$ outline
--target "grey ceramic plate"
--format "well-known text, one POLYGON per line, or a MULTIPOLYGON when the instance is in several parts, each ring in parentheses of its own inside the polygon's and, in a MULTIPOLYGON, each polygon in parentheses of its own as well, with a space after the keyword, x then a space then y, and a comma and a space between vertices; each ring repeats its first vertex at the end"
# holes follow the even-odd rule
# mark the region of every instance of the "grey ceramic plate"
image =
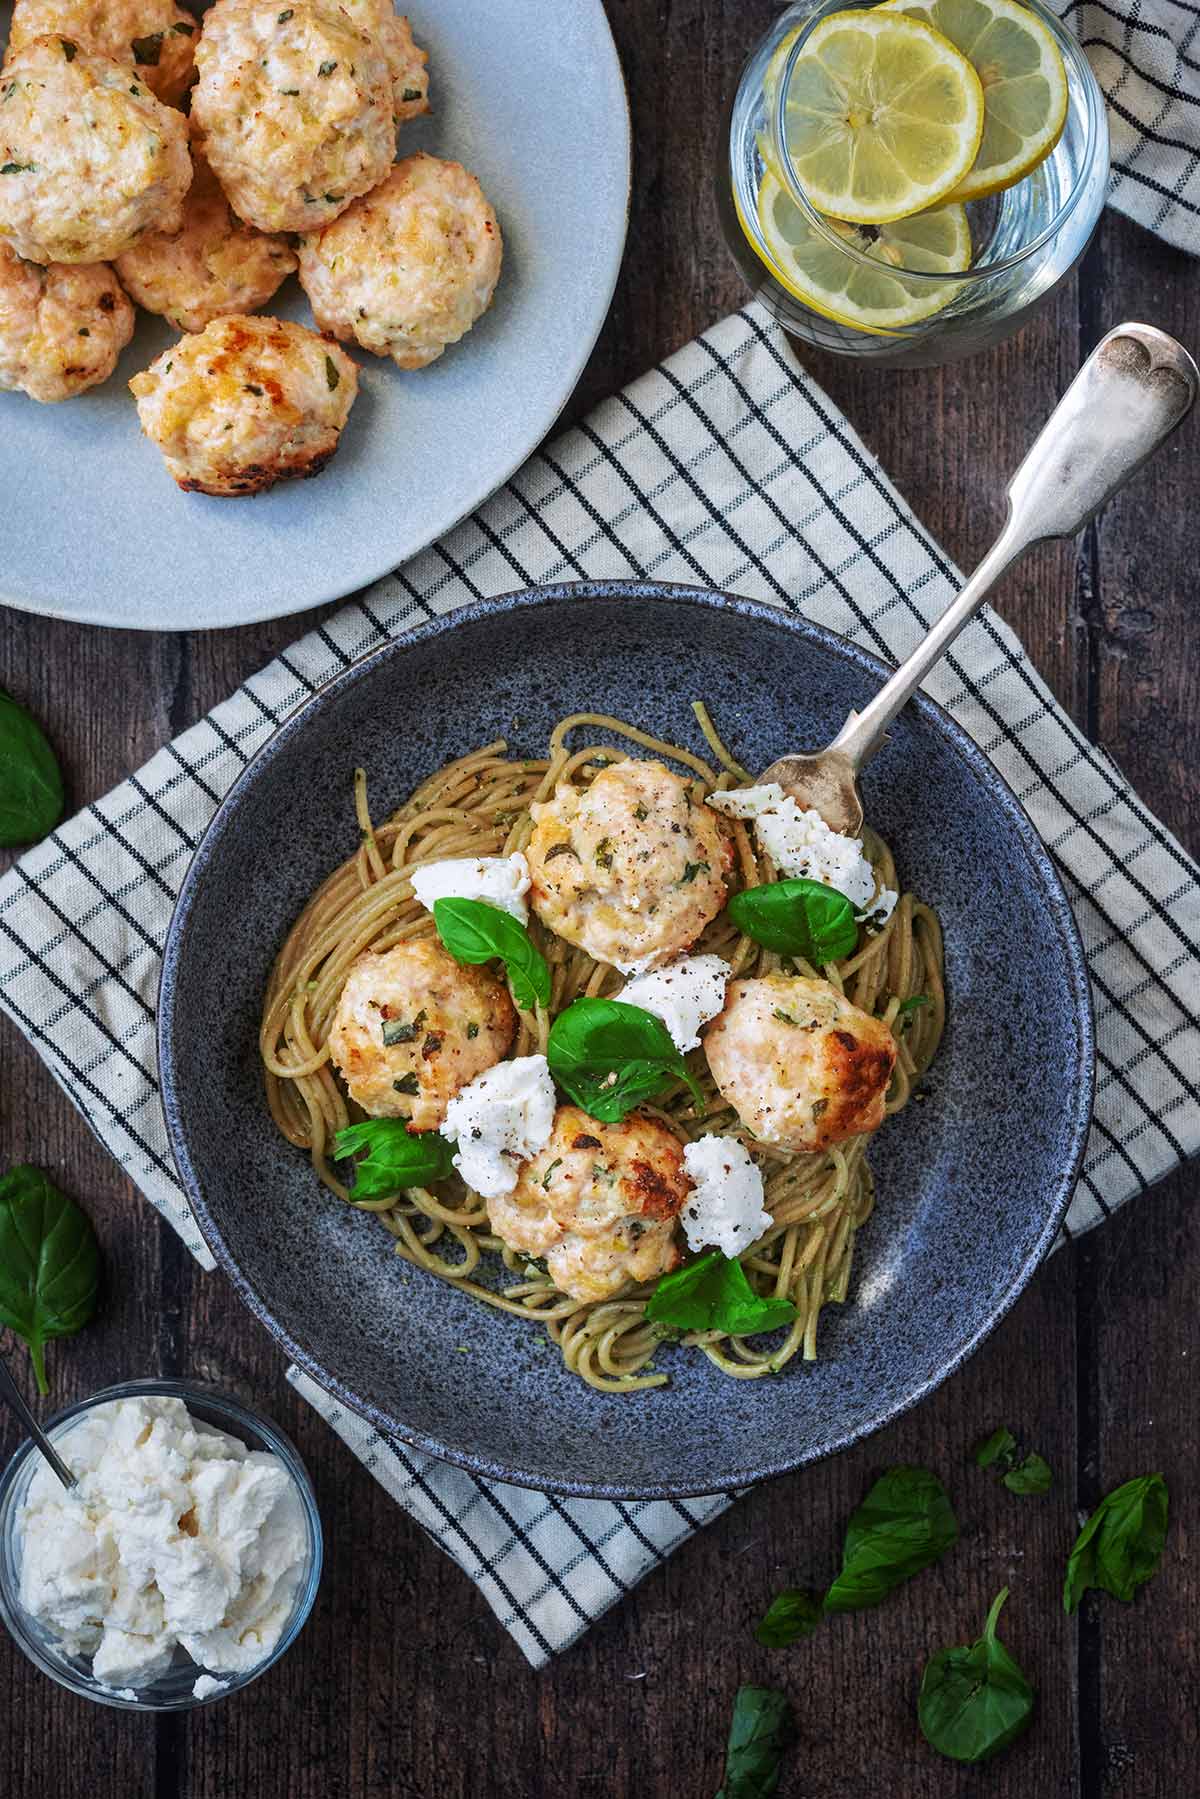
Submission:
POLYGON ((946 929, 951 1020, 926 1099, 883 1128, 871 1150, 880 1195, 873 1220, 860 1236, 849 1303, 824 1314, 817 1364, 791 1363, 781 1378, 736 1383, 687 1350, 660 1350, 671 1386, 633 1396, 599 1395, 566 1373, 533 1328, 491 1311, 393 1257, 381 1225, 323 1193, 303 1156, 277 1137, 266 1110, 255 1043, 260 998, 275 949, 310 891, 357 843, 349 785, 354 764, 365 765, 380 815, 446 759, 502 734, 521 752, 542 753, 550 726, 570 710, 605 709, 702 750, 688 701, 703 696, 744 763, 761 768, 783 749, 822 742, 883 678, 875 659, 797 618, 758 604, 679 588, 601 585, 492 600, 415 630, 338 677, 278 731, 226 799, 189 870, 167 944, 160 1007, 160 1073, 173 1149, 203 1230, 245 1301, 305 1369, 357 1411, 431 1454, 513 1482, 587 1495, 685 1495, 732 1488, 829 1454, 894 1418, 956 1369, 1006 1312, 1053 1241, 1074 1184, 1091 1110, 1093 1051, 1088 979, 1071 913, 1047 855, 1018 803, 984 757, 940 709, 921 699, 903 715, 865 782, 868 816, 893 844, 902 878, 939 907, 946 929))
MULTIPOLYGON (((408 8, 418 40, 429 49, 434 116, 404 126, 400 143, 459 159, 477 173, 499 216, 505 239, 505 268, 493 308, 466 338, 427 370, 407 373, 362 352, 360 391, 337 456, 317 480, 284 485, 252 500, 224 500, 180 493, 141 430, 126 382, 175 337, 165 322, 145 314, 111 381, 64 405, 40 406, 18 393, 0 393, 0 603, 92 623, 151 629, 229 626, 286 614, 341 596, 389 571, 439 536, 500 486, 545 436, 572 392, 604 321, 619 268, 627 227, 630 143, 628 103, 601 0, 416 0, 408 8)), ((306 302, 293 276, 269 309, 312 325, 306 302)), ((10 6, 0 0, 0 43, 7 34, 10 6)))

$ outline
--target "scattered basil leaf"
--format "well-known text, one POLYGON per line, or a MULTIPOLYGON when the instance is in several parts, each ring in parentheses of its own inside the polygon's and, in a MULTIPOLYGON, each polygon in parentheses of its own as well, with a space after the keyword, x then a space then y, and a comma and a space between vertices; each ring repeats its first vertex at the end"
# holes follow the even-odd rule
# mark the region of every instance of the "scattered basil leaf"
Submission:
POLYGON ((319 78, 328 78, 336 69, 338 65, 337 60, 326 60, 319 65, 317 73, 319 78))
POLYGON ((850 1518, 845 1537, 842 1569, 824 1597, 826 1611, 855 1610, 880 1603, 893 1589, 938 1559, 958 1538, 957 1522, 944 1488, 931 1472, 914 1466, 897 1466, 882 1475, 850 1518))
POLYGON ((990 1759, 1015 1741, 1029 1725, 1034 1703, 1034 1688, 995 1633, 998 1615, 1009 1594, 1006 1587, 994 1598, 981 1636, 975 1643, 944 1649, 933 1656, 925 1668, 918 1699, 918 1719, 923 1735, 934 1749, 948 1758, 965 1763, 979 1763, 990 1759))
POLYGON ((657 1098, 675 1080, 685 1081, 698 1107, 703 1108, 703 1096, 662 1020, 642 1008, 616 1000, 586 997, 576 1001, 559 1014, 550 1031, 547 1050, 550 1072, 561 1088, 591 1116, 604 1122, 617 1122, 638 1104, 657 1098))
POLYGON ((899 1004, 897 1016, 903 1016, 911 1014, 922 1007, 928 1006, 932 1003, 929 996, 925 994, 919 994, 908 997, 899 1004))
POLYGON ((482 901, 460 898, 445 898, 435 901, 433 911, 436 928, 445 948, 459 963, 480 964, 493 959, 503 960, 517 1005, 528 1012, 539 1002, 548 1007, 551 994, 551 973, 545 958, 533 943, 525 926, 504 910, 482 901))
POLYGON ((410 103, 423 97, 420 88, 405 88, 402 92, 401 99, 403 103, 410 103))
POLYGON ((760 1644, 770 1647, 783 1647, 814 1632, 823 1617, 822 1601, 820 1595, 801 1589, 787 1588, 775 1596, 755 1632, 755 1638, 760 1644))
POLYGON ((0 1179, 0 1324, 9 1327, 28 1344, 40 1394, 46 1395, 45 1344, 52 1339, 76 1334, 96 1311, 99 1283, 99 1252, 93 1228, 86 1214, 38 1169, 21 1164, 0 1179))
POLYGON ((352 1197, 357 1200, 383 1198, 414 1186, 424 1186, 448 1178, 453 1171, 451 1144, 436 1132, 410 1133, 401 1119, 369 1119, 339 1131, 334 1140, 334 1156, 340 1160, 367 1150, 366 1156, 356 1163, 352 1197))
POLYGON ((59 821, 64 807, 64 789, 57 759, 39 726, 27 711, 0 688, 0 845, 7 847, 38 841, 47 835, 59 821))
POLYGON ((1040 1495, 1049 1491, 1053 1482, 1052 1470, 1046 1460, 1035 1452, 1031 1453, 1002 1476, 1002 1483, 1009 1491, 1019 1495, 1040 1495))
POLYGON ((1105 1496, 1079 1533, 1068 1560, 1063 1599, 1065 1611, 1074 1613, 1086 1589, 1104 1590, 1125 1603, 1131 1602, 1136 1589, 1155 1575, 1164 1548, 1168 1519, 1168 1490, 1161 1473, 1133 1478, 1105 1496))
POLYGON ((1005 1427, 1001 1427, 976 1447, 972 1457, 980 1468, 993 1469, 1008 1490, 1019 1495, 1042 1494, 1049 1491, 1054 1479, 1049 1464, 1036 1451, 1020 1457, 1017 1437, 1005 1427))
POLYGON ((421 1090, 417 1072, 410 1070, 392 1082, 393 1090, 407 1096, 417 1096, 421 1090))
POLYGON ((686 1331, 718 1330, 733 1336, 756 1334, 791 1324, 796 1315, 796 1307, 787 1299, 759 1296, 751 1286, 741 1263, 713 1249, 680 1269, 661 1278, 644 1312, 647 1320, 686 1331))
POLYGON ((1017 1448, 1017 1438, 1005 1427, 1000 1427, 979 1445, 973 1453, 976 1464, 981 1468, 985 1469, 1002 1460, 1007 1464, 1017 1448))
POLYGON ((794 1732, 790 1702, 785 1695, 775 1690, 747 1685, 739 1688, 735 1699, 726 1753, 725 1778, 715 1799, 766 1799, 777 1790, 782 1760, 794 1732))
MULTIPOLYGON (((327 386, 330 392, 336 390, 340 383, 340 373, 332 358, 326 354, 325 359, 325 367, 327 386)), ((342 196, 335 196, 326 194, 326 201, 336 202, 342 196)))
POLYGON ((761 885, 733 895, 728 904, 728 914, 741 932, 778 954, 801 958, 817 967, 836 962, 854 953, 858 943, 858 926, 851 901, 832 887, 803 877, 761 885))
MULTIPOLYGON (((14 161, 9 161, 0 166, 0 175, 7 175, 25 172, 37 172, 38 165, 32 162, 22 164, 14 161)), ((12 91, 11 86, 8 92, 12 91)))

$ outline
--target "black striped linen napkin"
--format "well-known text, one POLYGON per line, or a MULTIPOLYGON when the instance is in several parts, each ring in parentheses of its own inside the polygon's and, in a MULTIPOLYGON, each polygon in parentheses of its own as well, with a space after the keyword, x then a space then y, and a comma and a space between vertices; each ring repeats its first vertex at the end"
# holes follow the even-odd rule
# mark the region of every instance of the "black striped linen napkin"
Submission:
POLYGON ((1050 0, 1063 22, 1078 36, 1107 100, 1112 164, 1109 204, 1183 251, 1200 252, 1200 6, 1188 0, 1050 0))
MULTIPOLYGON (((956 591, 961 579, 824 393, 799 369, 781 336, 753 306, 719 324, 533 458, 510 484, 441 543, 352 600, 111 793, 68 821, 0 881, 0 1000, 102 1140, 205 1267, 214 1265, 172 1168, 156 1081, 154 1013, 162 944, 182 875, 220 798, 282 719, 328 678, 385 639, 481 595, 575 578, 635 577, 703 583, 793 608, 893 660, 907 653, 956 591)), ((1200 888, 1197 867, 1135 796, 1115 766, 1058 708, 1009 628, 985 610, 926 684, 993 760, 1022 800, 1061 869, 1087 949, 1098 1015, 1099 1079, 1095 1125, 1065 1233, 1086 1231, 1200 1148, 1200 888)), ((293 1369, 289 1376, 407 1511, 462 1565, 535 1666, 567 1646, 679 1543, 731 1502, 720 1495, 681 1504, 571 1500, 485 1482, 384 1438, 293 1369)))

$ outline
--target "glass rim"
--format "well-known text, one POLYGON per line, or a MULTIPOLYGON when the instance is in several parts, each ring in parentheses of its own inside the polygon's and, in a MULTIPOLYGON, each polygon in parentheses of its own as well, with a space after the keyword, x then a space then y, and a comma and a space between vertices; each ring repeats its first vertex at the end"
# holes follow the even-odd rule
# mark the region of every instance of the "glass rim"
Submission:
MULTIPOLYGON (((212 1704, 238 1692, 270 1670, 293 1645, 313 1610, 324 1564, 324 1535, 311 1476, 291 1438, 274 1420, 252 1409, 228 1390, 199 1381, 172 1377, 150 1377, 115 1383, 61 1408, 42 1422, 50 1436, 102 1404, 140 1395, 178 1398, 201 1414, 206 1407, 224 1422, 214 1426, 255 1436, 283 1461, 297 1489, 308 1529, 309 1556, 295 1593, 290 1618, 271 1654, 250 1669, 219 1674, 220 1689, 199 1699, 189 1690, 172 1697, 141 1697, 127 1698, 121 1689, 103 1687, 51 1648, 20 1605, 16 1591, 9 1588, 3 1576, 8 1535, 17 1526, 16 1497, 24 1472, 38 1460, 37 1444, 27 1436, 19 1442, 0 1473, 0 1621, 30 1662, 59 1686, 94 1703, 129 1712, 158 1713, 187 1711, 212 1704)), ((193 1669, 183 1670, 190 1690, 193 1669)), ((196 1664, 196 1677, 209 1672, 196 1664)), ((215 1423, 201 1416, 200 1423, 215 1423)))
MULTIPOLYGON (((1068 69, 1068 91, 1073 73, 1084 96, 1087 121, 1087 141, 1072 188, 1052 218, 1037 236, 1012 255, 959 272, 916 270, 901 265, 894 272, 906 282, 969 286, 1018 269, 1053 240, 1068 221, 1093 176, 1092 168, 1104 114, 1103 101, 1094 74, 1076 38, 1064 29, 1059 19, 1039 0, 1020 0, 1050 31, 1068 69)), ((839 235, 808 198, 796 172, 784 128, 788 95, 794 68, 813 29, 827 17, 843 11, 870 10, 875 0, 826 0, 801 24, 784 66, 769 124, 786 190, 820 238, 864 268, 878 272, 881 263, 839 235)))

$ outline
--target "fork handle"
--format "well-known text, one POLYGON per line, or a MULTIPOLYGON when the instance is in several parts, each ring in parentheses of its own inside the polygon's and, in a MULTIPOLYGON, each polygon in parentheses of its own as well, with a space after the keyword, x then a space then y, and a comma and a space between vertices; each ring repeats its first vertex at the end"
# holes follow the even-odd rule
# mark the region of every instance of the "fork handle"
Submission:
POLYGON ((850 716, 830 747, 844 754, 857 773, 881 745, 889 726, 1016 558, 1033 544, 1049 538, 1074 536, 1132 476, 1186 417, 1196 398, 1200 377, 1192 357, 1177 341, 1155 327, 1128 322, 1109 333, 1087 359, 1007 486, 1008 512, 1003 530, 956 598, 868 705, 850 716))
POLYGON ((59 1456, 24 1399, 12 1376, 5 1358, 0 1353, 0 1399, 7 1403, 17 1415, 62 1484, 69 1489, 77 1485, 76 1477, 59 1456))

